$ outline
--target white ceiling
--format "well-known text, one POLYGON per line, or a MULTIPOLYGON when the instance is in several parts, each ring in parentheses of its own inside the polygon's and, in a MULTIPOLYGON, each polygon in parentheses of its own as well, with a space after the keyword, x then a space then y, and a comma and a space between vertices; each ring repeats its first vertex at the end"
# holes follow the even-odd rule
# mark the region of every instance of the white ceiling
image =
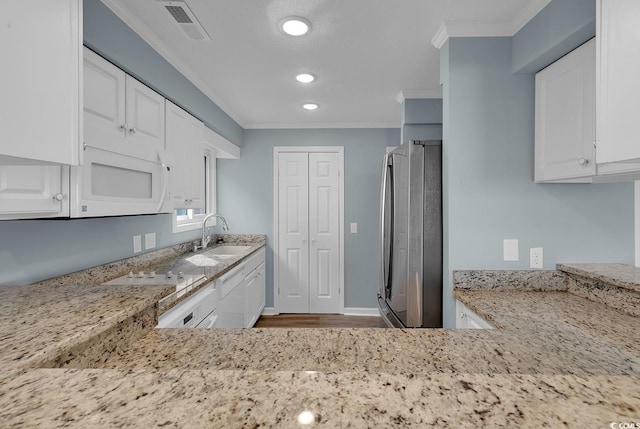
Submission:
POLYGON ((188 38, 158 0, 102 0, 123 20, 244 128, 376 127, 399 127, 401 114, 397 96, 402 92, 406 98, 427 98, 440 96, 439 73, 439 51, 430 43, 436 33, 454 35, 512 35, 551 0, 185 0, 210 37, 212 41, 195 41, 188 38), (311 30, 306 36, 290 37, 278 30, 278 21, 290 15, 301 16, 311 21, 311 30), (318 76, 317 82, 304 85, 296 82, 292 76, 298 72, 309 72, 318 76), (306 112, 300 105, 310 101, 319 103, 320 109, 306 112))

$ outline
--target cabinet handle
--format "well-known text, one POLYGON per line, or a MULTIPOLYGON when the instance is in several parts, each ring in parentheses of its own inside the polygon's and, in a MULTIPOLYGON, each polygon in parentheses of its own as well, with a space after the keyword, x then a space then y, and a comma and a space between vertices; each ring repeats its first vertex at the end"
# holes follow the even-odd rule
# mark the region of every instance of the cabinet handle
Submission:
POLYGON ((130 134, 135 134, 137 132, 137 128, 135 127, 133 127, 129 129, 130 134))
POLYGON ((589 160, 585 158, 580 158, 578 162, 578 164, 582 166, 587 165, 589 164, 589 160))
POLYGON ((53 195, 53 199, 56 201, 63 201, 64 197, 65 196, 61 193, 56 193, 58 194, 53 195))

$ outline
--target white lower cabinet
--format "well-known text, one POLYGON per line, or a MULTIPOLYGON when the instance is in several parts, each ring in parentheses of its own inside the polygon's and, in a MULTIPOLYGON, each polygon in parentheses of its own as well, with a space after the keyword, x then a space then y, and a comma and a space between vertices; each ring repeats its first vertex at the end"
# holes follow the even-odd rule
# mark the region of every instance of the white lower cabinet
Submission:
POLYGON ((495 327, 480 316, 461 302, 458 300, 456 300, 456 329, 495 329, 495 327))
POLYGON ((15 219, 61 217, 69 217, 69 167, 57 165, 0 165, 0 219, 15 219))
POLYGON ((246 269, 247 275, 245 281, 246 296, 244 326, 248 328, 253 326, 257 321, 265 305, 265 252, 263 248, 246 262, 246 269))
POLYGON ((216 328, 249 328, 253 326, 259 317, 265 305, 265 250, 261 249, 256 253, 217 280, 217 286, 220 290, 220 303, 216 328))

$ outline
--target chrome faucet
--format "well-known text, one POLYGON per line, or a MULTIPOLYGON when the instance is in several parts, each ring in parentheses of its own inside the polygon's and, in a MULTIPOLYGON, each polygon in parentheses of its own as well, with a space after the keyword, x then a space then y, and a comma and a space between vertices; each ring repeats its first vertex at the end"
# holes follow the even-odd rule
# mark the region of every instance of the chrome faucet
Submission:
POLYGON ((205 250, 208 244, 211 240, 211 236, 207 235, 207 231, 206 224, 209 219, 213 217, 219 218, 222 222, 222 227, 223 231, 228 231, 229 229, 228 225, 224 217, 218 214, 210 213, 203 218, 202 225, 202 233, 201 242, 200 246, 194 244, 194 252, 200 249, 205 250))

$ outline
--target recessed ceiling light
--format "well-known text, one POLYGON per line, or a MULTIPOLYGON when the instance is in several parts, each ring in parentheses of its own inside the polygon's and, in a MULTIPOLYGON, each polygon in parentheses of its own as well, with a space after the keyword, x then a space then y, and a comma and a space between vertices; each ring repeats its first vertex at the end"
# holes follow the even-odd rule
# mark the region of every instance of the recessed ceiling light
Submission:
POLYGON ((302 107, 307 110, 311 110, 310 111, 318 109, 319 105, 315 103, 306 103, 305 105, 304 103, 302 107))
POLYGON ((287 17, 281 21, 281 29, 287 34, 294 36, 300 36, 305 34, 309 31, 310 27, 310 23, 306 19, 299 17, 287 17))
POLYGON ((315 81, 316 80, 316 76, 312 74, 306 73, 300 73, 295 76, 296 81, 297 81, 301 83, 310 83, 315 81))

